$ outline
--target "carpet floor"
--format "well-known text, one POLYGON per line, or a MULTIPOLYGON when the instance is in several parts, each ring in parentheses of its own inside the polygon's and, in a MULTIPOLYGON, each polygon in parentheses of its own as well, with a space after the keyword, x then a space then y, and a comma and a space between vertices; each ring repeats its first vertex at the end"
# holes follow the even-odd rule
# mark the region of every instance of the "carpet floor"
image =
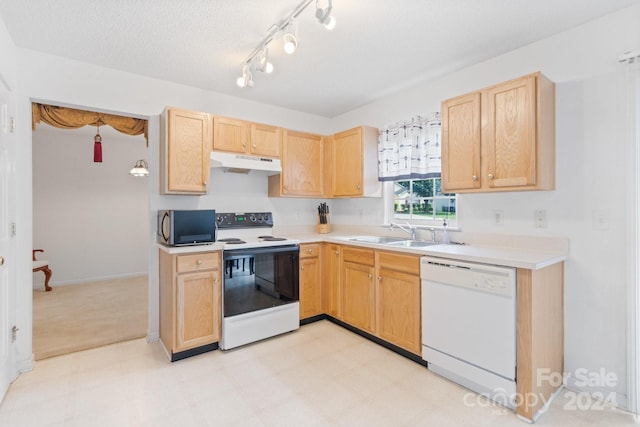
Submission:
POLYGON ((53 287, 53 291, 33 290, 33 349, 35 361, 73 352, 79 351, 146 336, 148 324, 148 276, 135 277, 94 282, 82 284, 53 287))

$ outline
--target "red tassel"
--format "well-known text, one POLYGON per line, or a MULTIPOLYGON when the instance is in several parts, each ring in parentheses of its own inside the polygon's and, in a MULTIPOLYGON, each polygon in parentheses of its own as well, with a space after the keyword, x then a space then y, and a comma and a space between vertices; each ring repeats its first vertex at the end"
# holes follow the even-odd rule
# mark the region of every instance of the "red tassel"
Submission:
POLYGON ((102 155, 101 136, 97 133, 94 139, 94 162, 98 163, 98 162, 102 163, 102 155))

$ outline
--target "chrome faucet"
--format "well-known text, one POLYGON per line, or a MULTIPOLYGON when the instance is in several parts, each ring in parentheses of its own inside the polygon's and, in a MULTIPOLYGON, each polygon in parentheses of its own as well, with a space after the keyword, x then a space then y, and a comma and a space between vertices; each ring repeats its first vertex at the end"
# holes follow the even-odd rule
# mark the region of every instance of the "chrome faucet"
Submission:
POLYGON ((391 228, 396 227, 405 232, 411 235, 411 239, 416 241, 416 228, 407 222, 405 224, 406 228, 402 225, 394 223, 391 223, 390 226, 391 228))
POLYGON ((431 240, 432 242, 436 242, 436 232, 434 227, 430 227, 429 230, 431 234, 431 240))

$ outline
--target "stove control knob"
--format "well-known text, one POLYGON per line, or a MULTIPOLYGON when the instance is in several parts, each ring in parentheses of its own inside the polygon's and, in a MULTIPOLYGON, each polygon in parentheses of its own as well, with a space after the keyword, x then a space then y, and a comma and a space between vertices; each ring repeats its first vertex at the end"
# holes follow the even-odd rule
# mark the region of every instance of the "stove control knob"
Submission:
POLYGON ((253 215, 252 214, 249 218, 251 222, 256 222, 256 217, 253 215))
POLYGON ((265 214, 263 217, 263 221, 267 222, 269 220, 269 216, 265 214))

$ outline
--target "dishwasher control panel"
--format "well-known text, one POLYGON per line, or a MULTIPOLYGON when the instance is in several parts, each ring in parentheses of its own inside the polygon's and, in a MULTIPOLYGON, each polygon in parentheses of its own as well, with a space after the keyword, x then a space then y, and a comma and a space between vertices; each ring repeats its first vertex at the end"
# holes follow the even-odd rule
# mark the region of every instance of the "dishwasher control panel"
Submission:
POLYGON ((516 269, 511 267, 506 267, 475 263, 464 262, 455 260, 430 257, 421 257, 421 280, 434 282, 448 285, 477 290, 477 291, 510 297, 515 296, 516 269))

